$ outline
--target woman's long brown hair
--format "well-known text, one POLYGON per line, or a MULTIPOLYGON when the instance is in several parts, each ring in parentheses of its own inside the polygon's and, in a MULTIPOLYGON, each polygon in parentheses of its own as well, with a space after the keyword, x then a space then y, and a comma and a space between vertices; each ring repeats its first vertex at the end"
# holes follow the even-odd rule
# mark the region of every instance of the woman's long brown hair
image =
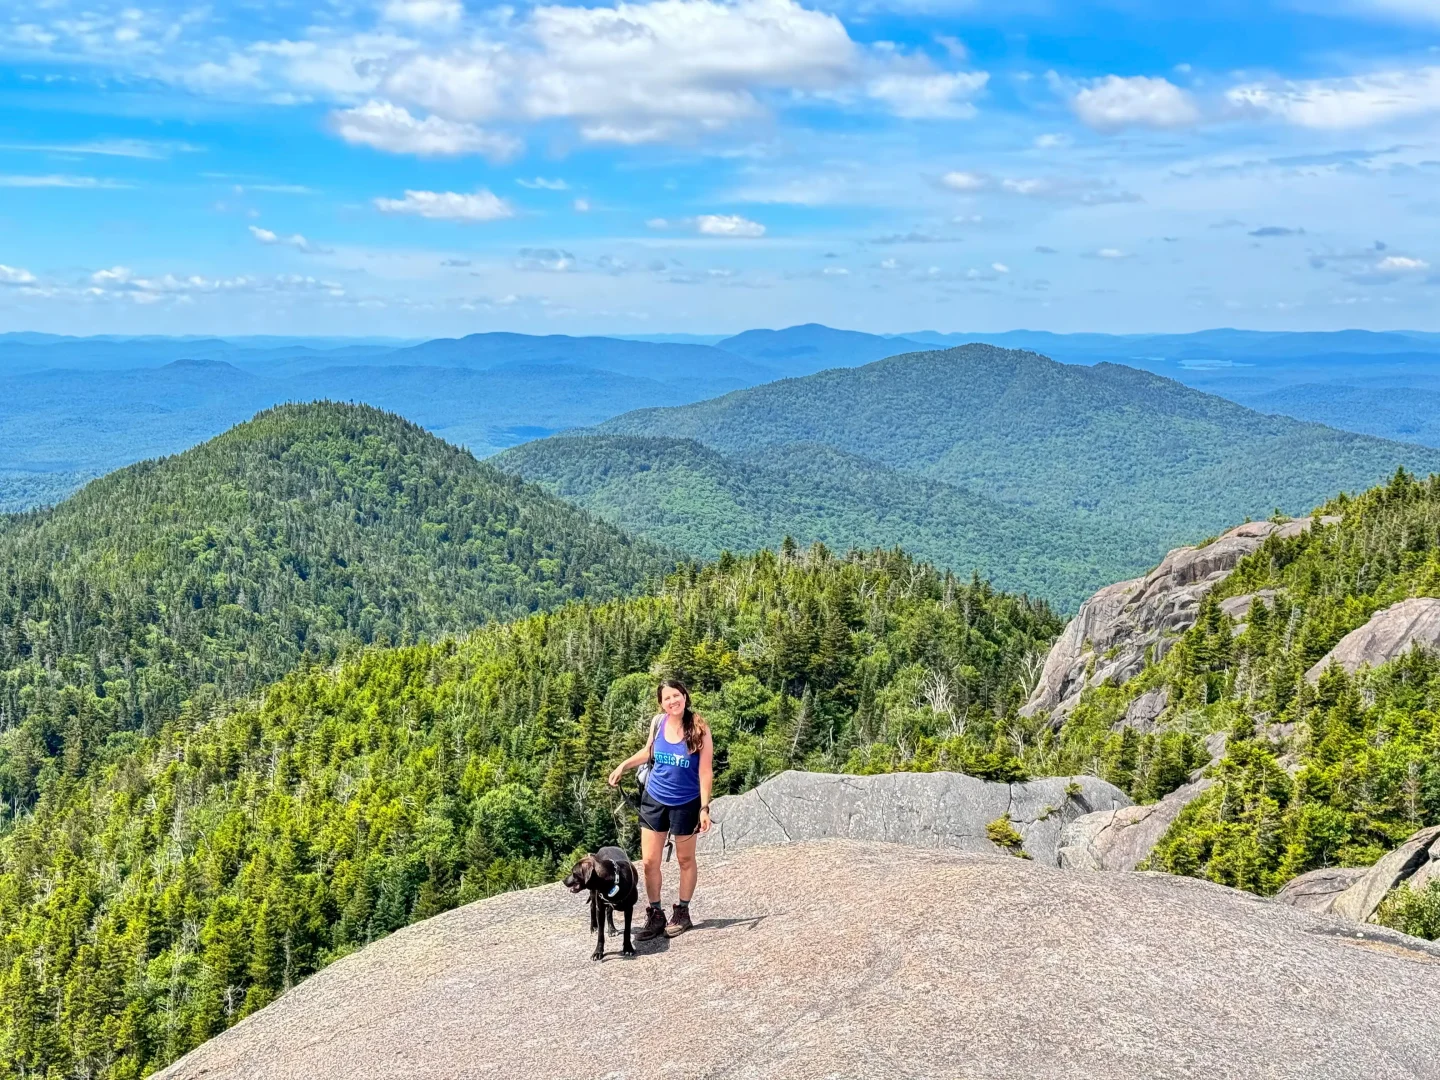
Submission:
POLYGON ((668 678, 661 681, 656 692, 657 704, 660 704, 665 689, 672 689, 682 694, 685 700, 685 706, 682 717, 682 725, 686 746, 690 753, 698 753, 703 745, 703 738, 705 727, 703 719, 697 716, 692 709, 688 688, 678 679, 668 678))

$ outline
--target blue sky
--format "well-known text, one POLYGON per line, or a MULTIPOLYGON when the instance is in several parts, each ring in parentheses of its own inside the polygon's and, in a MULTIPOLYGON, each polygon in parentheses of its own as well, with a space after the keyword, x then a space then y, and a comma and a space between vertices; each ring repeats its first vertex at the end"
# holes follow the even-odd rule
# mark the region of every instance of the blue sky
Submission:
POLYGON ((491 329, 567 333, 721 332, 810 321, 869 330, 1181 330, 1227 325, 1281 329, 1440 327, 1440 0, 1212 0, 1188 15, 1156 0, 916 0, 912 3, 680 0, 600 5, 485 6, 454 0, 189 5, 101 0, 0 0, 0 328, 82 333, 274 333, 448 335, 491 329))

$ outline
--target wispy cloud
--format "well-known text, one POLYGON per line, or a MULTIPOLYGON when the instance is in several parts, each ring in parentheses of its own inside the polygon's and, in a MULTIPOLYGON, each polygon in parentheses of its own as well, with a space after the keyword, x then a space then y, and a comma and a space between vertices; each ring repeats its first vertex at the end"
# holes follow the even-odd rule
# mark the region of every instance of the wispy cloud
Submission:
POLYGON ((1237 109, 1280 119, 1301 127, 1320 129, 1346 129, 1380 125, 1397 120, 1440 112, 1440 65, 1375 72, 1341 79, 1264 82, 1240 85, 1228 91, 1228 100, 1237 109))
POLYGON ((134 185, 114 180, 87 176, 53 174, 49 175, 21 175, 9 174, 0 176, 0 187, 13 188, 51 188, 109 190, 127 189, 134 185))
POLYGON ((318 246, 313 244, 301 234, 297 233, 286 236, 282 236, 270 230, 251 225, 248 230, 254 238, 262 244, 290 246, 306 254, 327 254, 332 253, 331 249, 318 246))
POLYGON ((119 138, 110 138, 70 143, 12 143, 0 144, 0 150, 20 152, 50 153, 68 155, 86 155, 151 160, 168 159, 176 154, 201 152, 204 148, 181 141, 119 138))

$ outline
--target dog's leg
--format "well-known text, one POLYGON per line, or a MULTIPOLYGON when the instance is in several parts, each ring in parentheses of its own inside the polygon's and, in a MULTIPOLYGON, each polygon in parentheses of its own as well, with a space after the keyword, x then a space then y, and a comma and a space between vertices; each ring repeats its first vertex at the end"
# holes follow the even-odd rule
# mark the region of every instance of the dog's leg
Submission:
POLYGON ((633 913, 633 905, 624 908, 624 931, 622 955, 627 956, 631 956, 635 955, 635 950, 633 947, 631 937, 631 929, 633 913))
POLYGON ((593 891, 591 893, 590 916, 590 928, 592 932, 596 931, 599 917, 598 913, 599 901, 598 894, 593 891))
POLYGON ((613 934, 618 932, 614 919, 614 908, 608 905, 606 907, 606 914, 609 924, 610 932, 613 934))
POLYGON ((597 913, 595 920, 597 927, 597 942, 595 950, 592 956, 592 960, 599 961, 603 959, 605 943, 605 919, 597 913))

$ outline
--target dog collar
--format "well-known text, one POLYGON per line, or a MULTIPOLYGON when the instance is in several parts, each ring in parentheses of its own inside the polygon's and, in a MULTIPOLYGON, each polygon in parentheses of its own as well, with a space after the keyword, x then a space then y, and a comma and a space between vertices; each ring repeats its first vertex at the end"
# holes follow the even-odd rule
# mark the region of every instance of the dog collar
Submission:
POLYGON ((611 888, 606 895, 607 899, 615 897, 620 889, 621 885, 617 877, 616 883, 611 888))

